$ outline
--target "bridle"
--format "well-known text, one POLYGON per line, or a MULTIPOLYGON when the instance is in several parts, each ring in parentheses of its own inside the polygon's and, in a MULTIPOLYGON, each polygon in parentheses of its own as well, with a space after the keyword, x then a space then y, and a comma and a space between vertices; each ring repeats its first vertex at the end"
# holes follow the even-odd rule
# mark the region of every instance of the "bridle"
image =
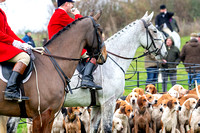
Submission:
MULTIPOLYGON (((152 34, 151 33, 148 28, 151 24, 151 23, 148 24, 144 21, 146 20, 141 19, 141 20, 143 23, 146 30, 147 44, 147 46, 146 47, 142 47, 144 48, 148 51, 146 52, 145 52, 141 55, 137 57, 132 58, 126 57, 121 56, 113 53, 109 51, 106 52, 110 54, 111 54, 119 58, 121 58, 127 60, 134 60, 142 57, 152 53, 155 53, 155 55, 160 55, 158 54, 162 55, 160 53, 162 48, 164 44, 164 43, 163 41, 161 47, 159 48, 157 48, 154 41, 160 41, 160 40, 162 41, 162 39, 157 39, 153 38, 152 34), (148 36, 150 37, 151 41, 152 41, 150 45, 149 46, 148 36), (155 50, 151 51, 150 50, 150 49, 152 45, 154 46, 155 50)), ((109 58, 122 70, 125 75, 125 72, 121 66, 108 55, 109 58)))
POLYGON ((150 53, 155 53, 155 55, 159 55, 161 52, 161 50, 164 44, 164 41, 162 44, 160 48, 157 48, 154 41, 157 40, 155 41, 160 41, 161 40, 162 42, 162 39, 154 39, 148 28, 151 24, 151 23, 148 24, 144 21, 146 20, 141 19, 141 20, 143 23, 146 30, 147 44, 146 48, 145 49, 150 53), (155 50, 151 51, 149 50, 152 45, 154 46, 155 50), (149 46, 148 36, 148 34, 151 40, 152 41, 150 45, 149 46))
POLYGON ((95 35, 97 38, 98 47, 97 50, 92 49, 90 52, 88 49, 87 54, 91 57, 95 57, 97 59, 102 58, 100 59, 104 60, 102 53, 101 55, 101 50, 105 44, 106 43, 102 42, 100 36, 98 32, 98 27, 99 29, 100 24, 97 24, 94 19, 94 18, 90 16, 88 17, 92 20, 94 29, 94 35, 92 43, 93 46, 95 42, 95 35))
POLYGON ((155 41, 159 41, 161 40, 162 42, 162 39, 157 39, 153 38, 153 37, 148 28, 151 24, 147 24, 142 18, 141 20, 143 23, 146 30, 147 44, 147 46, 146 47, 142 47, 144 48, 148 51, 143 54, 139 56, 134 58, 126 57, 121 56, 113 53, 109 51, 107 51, 108 53, 120 58, 128 60, 134 60, 142 57, 148 54, 155 53, 155 55, 159 55, 162 48, 164 44, 164 41, 162 44, 160 48, 157 48, 155 44, 154 39, 155 41), (153 47, 154 45, 155 50, 151 51, 149 50, 153 44, 153 47), (149 46, 148 35, 152 41, 152 42, 149 46))

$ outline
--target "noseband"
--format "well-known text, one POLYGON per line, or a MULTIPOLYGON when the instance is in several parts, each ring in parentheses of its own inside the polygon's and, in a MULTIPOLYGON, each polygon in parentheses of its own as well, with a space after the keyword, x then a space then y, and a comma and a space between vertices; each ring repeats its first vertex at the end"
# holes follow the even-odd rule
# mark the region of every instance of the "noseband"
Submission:
POLYGON ((94 46, 95 36, 97 37, 98 48, 96 52, 96 50, 92 50, 91 52, 88 52, 88 55, 91 57, 101 58, 102 56, 101 51, 102 47, 106 44, 103 42, 102 43, 100 36, 98 32, 98 28, 100 25, 101 24, 97 24, 93 18, 94 17, 89 16, 90 19, 92 20, 94 29, 94 34, 92 46, 93 44, 94 46))
POLYGON ((162 39, 154 39, 148 28, 151 24, 150 23, 148 24, 144 21, 146 20, 141 19, 141 20, 143 23, 146 30, 147 44, 146 48, 145 48, 148 52, 149 53, 155 53, 155 55, 159 55, 164 44, 163 42, 161 46, 162 47, 158 48, 156 46, 154 40, 157 40, 155 41, 160 40, 162 39), (149 46, 148 36, 149 34, 149 36, 152 41, 150 45, 149 46), (149 50, 152 45, 154 46, 155 50, 151 51, 149 50))

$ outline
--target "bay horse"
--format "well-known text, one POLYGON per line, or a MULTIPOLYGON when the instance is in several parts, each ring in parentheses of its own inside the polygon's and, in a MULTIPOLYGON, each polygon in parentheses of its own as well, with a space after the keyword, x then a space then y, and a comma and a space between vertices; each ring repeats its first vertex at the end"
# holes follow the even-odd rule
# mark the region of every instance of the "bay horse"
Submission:
MULTIPOLYGON (((164 37, 151 22, 153 15, 153 11, 149 16, 147 12, 142 18, 131 23, 105 41, 106 48, 108 53, 108 57, 109 57, 105 63, 97 68, 94 72, 94 80, 96 84, 101 85, 103 89, 96 91, 96 106, 92 106, 91 116, 91 120, 90 133, 97 132, 100 122, 101 124, 101 132, 110 133, 112 132, 112 120, 114 112, 116 100, 123 94, 125 85, 125 73, 129 67, 130 63, 131 63, 137 49, 137 48, 141 46, 151 52, 158 53, 157 58, 161 58, 161 56, 165 57, 167 54, 166 48, 164 42, 164 37)), ((64 104, 65 107, 80 106, 90 106, 91 102, 91 97, 89 88, 85 90, 77 88, 80 84, 80 78, 78 71, 75 71, 75 73, 71 80, 70 84, 73 89, 73 94, 67 94, 64 104)))
MULTIPOLYGON (((4 95, 2 92, 0 95, 0 115, 13 116, 20 117, 25 115, 20 112, 26 112, 26 117, 33 118, 33 133, 44 133, 51 132, 52 125, 53 123, 54 115, 62 106, 64 101, 65 93, 65 89, 67 82, 65 79, 66 75, 70 79, 75 71, 76 67, 81 56, 82 49, 86 48, 90 57, 94 57, 97 58, 97 63, 101 64, 105 63, 107 56, 105 45, 103 45, 102 34, 98 24, 95 22, 101 17, 101 12, 92 17, 84 17, 75 21, 71 24, 67 26, 56 34, 50 41, 45 44, 45 53, 41 54, 35 53, 35 57, 36 57, 34 61, 35 67, 29 80, 23 85, 25 94, 27 96, 31 99, 26 101, 25 102, 25 110, 21 110, 17 101, 8 101, 4 100, 4 95), (55 70, 59 68, 59 72, 55 70)), ((0 80, 0 92, 5 91, 6 83, 0 80)))

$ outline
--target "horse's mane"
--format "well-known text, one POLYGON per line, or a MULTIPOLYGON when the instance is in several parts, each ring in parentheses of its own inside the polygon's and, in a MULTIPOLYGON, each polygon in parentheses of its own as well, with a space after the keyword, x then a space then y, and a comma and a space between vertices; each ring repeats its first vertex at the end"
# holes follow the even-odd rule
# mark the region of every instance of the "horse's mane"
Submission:
POLYGON ((77 22, 82 20, 83 19, 88 18, 88 16, 84 16, 86 17, 82 17, 77 19, 71 23, 66 26, 57 33, 45 44, 43 45, 45 46, 49 45, 52 41, 56 39, 60 34, 63 34, 61 33, 67 30, 73 25, 77 23, 77 22))
POLYGON ((109 42, 110 41, 119 36, 118 35, 122 36, 121 35, 122 33, 125 34, 125 33, 128 29, 134 25, 137 20, 127 25, 122 29, 113 35, 109 38, 108 39, 107 41, 109 42))

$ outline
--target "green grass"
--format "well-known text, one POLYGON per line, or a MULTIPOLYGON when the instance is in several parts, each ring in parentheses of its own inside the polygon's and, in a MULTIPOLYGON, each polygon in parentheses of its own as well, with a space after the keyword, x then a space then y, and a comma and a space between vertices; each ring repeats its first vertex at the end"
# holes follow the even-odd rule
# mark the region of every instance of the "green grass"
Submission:
POLYGON ((26 123, 22 123, 26 121, 27 120, 23 118, 23 119, 19 122, 24 124, 19 124, 17 129, 17 133, 27 133, 27 124, 26 123))

